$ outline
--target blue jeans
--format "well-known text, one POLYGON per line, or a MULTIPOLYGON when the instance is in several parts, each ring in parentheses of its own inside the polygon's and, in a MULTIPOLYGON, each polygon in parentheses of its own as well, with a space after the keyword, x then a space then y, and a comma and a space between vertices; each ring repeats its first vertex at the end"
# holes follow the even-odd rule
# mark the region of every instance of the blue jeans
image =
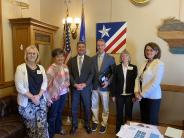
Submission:
POLYGON ((63 96, 62 94, 58 100, 53 102, 53 105, 52 103, 48 110, 48 120, 49 128, 48 126, 49 136, 51 138, 53 138, 55 133, 60 133, 62 126, 62 117, 61 115, 64 109, 65 104, 67 96, 67 94, 64 94, 63 96))

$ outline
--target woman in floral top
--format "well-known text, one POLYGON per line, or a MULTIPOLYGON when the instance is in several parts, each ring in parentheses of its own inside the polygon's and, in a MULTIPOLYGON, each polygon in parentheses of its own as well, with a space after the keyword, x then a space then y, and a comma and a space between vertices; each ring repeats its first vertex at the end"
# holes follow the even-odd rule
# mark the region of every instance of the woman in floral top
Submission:
POLYGON ((48 126, 49 134, 50 138, 53 138, 55 133, 59 134, 63 134, 65 133, 63 128, 62 125, 62 120, 61 115, 66 101, 68 90, 69 84, 70 86, 69 79, 69 71, 67 65, 63 64, 65 59, 63 50, 59 48, 57 48, 52 51, 52 55, 54 62, 55 63, 51 64, 47 71, 48 84, 48 88, 47 90, 49 106, 48 111, 48 120, 49 128, 48 126))

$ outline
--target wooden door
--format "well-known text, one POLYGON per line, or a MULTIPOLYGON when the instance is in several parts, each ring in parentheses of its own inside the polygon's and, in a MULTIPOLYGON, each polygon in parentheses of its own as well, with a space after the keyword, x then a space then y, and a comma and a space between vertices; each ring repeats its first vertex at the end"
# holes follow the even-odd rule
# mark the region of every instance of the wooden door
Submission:
POLYGON ((24 62, 24 52, 26 48, 26 47, 30 45, 30 28, 27 26, 14 26, 13 29, 13 55, 14 67, 14 71, 15 71, 17 66, 22 63, 24 62))

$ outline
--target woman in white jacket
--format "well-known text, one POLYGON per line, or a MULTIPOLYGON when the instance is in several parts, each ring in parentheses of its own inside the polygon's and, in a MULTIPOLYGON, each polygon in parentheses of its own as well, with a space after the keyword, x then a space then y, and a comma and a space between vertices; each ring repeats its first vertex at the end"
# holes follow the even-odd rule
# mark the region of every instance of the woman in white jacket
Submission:
POLYGON ((39 138, 37 137, 44 138, 49 138, 48 134, 47 117, 47 108, 46 101, 44 95, 44 93, 47 87, 47 80, 44 68, 40 65, 38 65, 39 59, 39 53, 36 47, 32 45, 32 46, 27 47, 25 50, 25 56, 24 54, 25 63, 22 64, 17 67, 15 75, 15 85, 18 92, 17 100, 19 105, 19 112, 21 116, 22 117, 27 129, 27 136, 30 138, 39 138))
POLYGON ((159 124, 158 123, 160 106, 161 99, 162 95, 161 93, 161 89, 160 85, 163 77, 164 71, 164 64, 160 59, 161 55, 161 51, 159 47, 156 43, 151 42, 147 44, 146 43, 144 50, 144 55, 147 60, 143 63, 140 69, 140 73, 137 80, 135 88, 135 93, 136 97, 140 102, 141 121, 144 123, 155 125, 159 124))

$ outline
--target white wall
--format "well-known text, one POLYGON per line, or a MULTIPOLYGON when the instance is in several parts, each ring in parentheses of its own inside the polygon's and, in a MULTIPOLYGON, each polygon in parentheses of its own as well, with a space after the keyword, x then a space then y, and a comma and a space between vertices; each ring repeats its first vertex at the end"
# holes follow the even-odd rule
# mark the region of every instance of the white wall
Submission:
POLYGON ((19 7, 18 7, 14 1, 15 0, 2 0, 2 16, 3 34, 3 43, 4 57, 5 79, 6 81, 10 81, 13 80, 14 76, 13 71, 13 61, 12 44, 12 33, 11 26, 9 22, 9 19, 13 18, 30 17, 37 19, 40 19, 40 0, 29 0, 30 6, 30 8, 22 11, 22 17, 21 15, 21 11, 19 7))

